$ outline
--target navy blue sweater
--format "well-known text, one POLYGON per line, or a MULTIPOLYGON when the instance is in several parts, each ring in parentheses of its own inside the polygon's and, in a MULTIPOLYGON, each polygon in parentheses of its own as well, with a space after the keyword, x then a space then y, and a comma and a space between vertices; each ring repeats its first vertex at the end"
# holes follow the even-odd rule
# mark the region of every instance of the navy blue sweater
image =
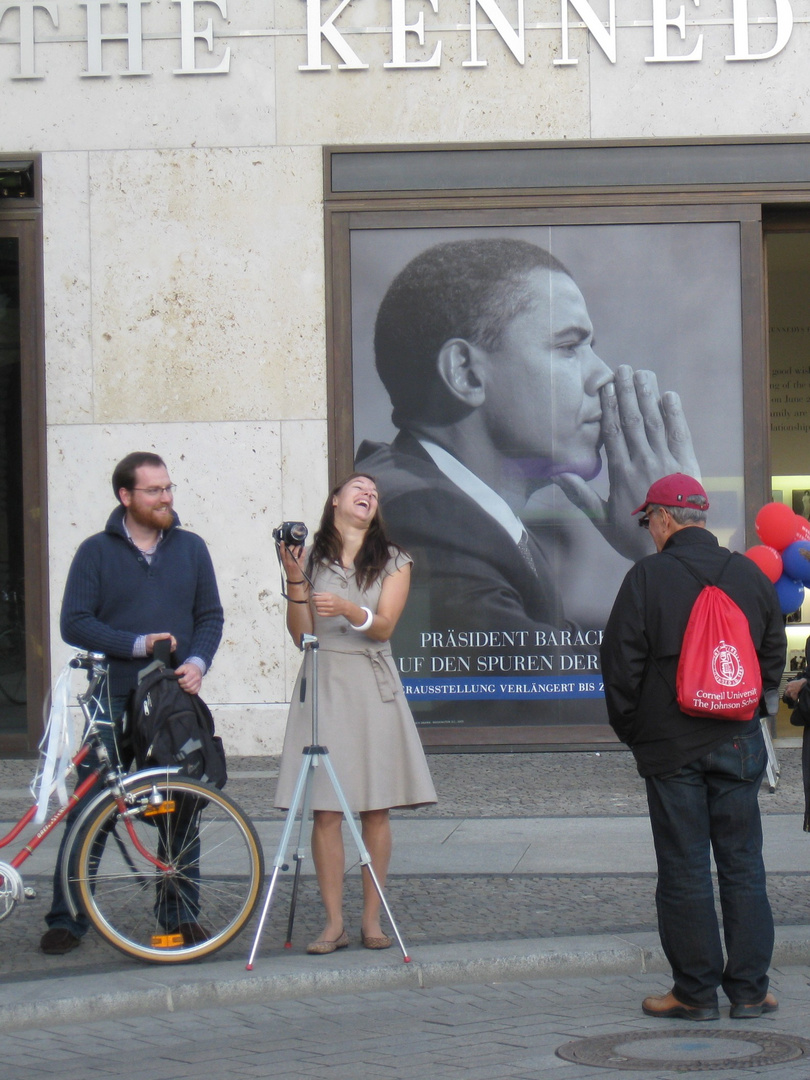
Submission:
POLYGON ((143 634, 171 632, 177 640, 177 656, 180 662, 197 655, 210 666, 221 638, 224 617, 208 547, 198 535, 181 529, 176 515, 149 563, 127 536, 123 526, 124 509, 121 505, 112 512, 104 531, 88 538, 79 546, 71 565, 61 606, 61 637, 70 645, 106 654, 110 661, 110 693, 127 694, 137 683, 137 674, 147 661, 131 657, 135 640, 143 634))

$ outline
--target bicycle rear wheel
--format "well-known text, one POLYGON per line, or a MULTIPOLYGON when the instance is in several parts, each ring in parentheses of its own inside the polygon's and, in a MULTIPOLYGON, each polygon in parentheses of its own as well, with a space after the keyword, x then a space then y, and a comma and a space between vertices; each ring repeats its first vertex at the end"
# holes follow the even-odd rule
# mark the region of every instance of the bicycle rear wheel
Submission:
POLYGON ((246 925, 259 899, 264 870, 262 848, 253 825, 236 803, 218 790, 200 782, 173 775, 128 783, 126 815, 121 813, 112 795, 96 807, 69 852, 70 886, 91 923, 108 942, 130 956, 155 962, 181 962, 210 955, 232 940, 246 925), (156 867, 138 850, 127 825, 150 856, 167 866, 167 870, 156 867))

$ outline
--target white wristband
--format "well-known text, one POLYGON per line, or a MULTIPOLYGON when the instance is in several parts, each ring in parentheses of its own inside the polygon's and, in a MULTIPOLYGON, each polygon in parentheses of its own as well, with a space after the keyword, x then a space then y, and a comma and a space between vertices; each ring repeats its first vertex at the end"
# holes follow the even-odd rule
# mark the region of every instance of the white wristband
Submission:
POLYGON ((356 626, 350 623, 351 628, 359 632, 362 632, 368 629, 372 624, 374 616, 370 608, 363 606, 360 609, 366 613, 366 617, 363 623, 356 626))

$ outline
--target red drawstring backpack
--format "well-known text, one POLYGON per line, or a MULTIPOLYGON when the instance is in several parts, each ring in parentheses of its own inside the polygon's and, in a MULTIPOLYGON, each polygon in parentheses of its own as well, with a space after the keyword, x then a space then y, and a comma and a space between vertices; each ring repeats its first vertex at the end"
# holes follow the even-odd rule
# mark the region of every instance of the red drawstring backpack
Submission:
POLYGON ((678 560, 704 586, 693 606, 684 635, 676 679, 676 694, 679 708, 689 715, 731 720, 748 721, 755 716, 762 693, 761 669, 747 619, 742 610, 717 584, 731 559, 729 554, 714 584, 705 584, 691 567, 682 560, 678 560))

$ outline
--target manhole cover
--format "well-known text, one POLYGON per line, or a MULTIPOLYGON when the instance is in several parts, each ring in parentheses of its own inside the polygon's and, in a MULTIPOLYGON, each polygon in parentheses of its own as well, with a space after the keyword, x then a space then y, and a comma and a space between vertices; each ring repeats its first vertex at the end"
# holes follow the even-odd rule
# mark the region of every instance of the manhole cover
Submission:
POLYGON ((665 1033, 655 1032, 621 1033, 572 1041, 558 1048, 555 1054, 565 1060, 591 1066, 628 1070, 664 1070, 678 1072, 758 1067, 791 1061, 810 1054, 810 1042, 799 1037, 768 1033, 719 1030, 697 1033, 692 1029, 679 1029, 665 1033))

